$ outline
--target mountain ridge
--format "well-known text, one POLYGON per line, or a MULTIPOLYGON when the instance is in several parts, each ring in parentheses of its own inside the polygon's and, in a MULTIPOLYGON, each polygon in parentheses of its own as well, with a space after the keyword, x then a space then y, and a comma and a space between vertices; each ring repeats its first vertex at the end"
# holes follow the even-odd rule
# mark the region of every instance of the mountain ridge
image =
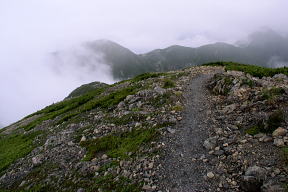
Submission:
MULTIPOLYGON (((100 40, 89 42, 84 44, 85 48, 95 54, 103 57, 103 63, 105 63, 111 68, 113 79, 120 80, 131 78, 142 73, 149 72, 162 72, 181 69, 186 67, 199 65, 211 62, 218 61, 234 62, 246 64, 252 64, 264 67, 281 67, 288 66, 288 58, 287 54, 288 50, 288 39, 271 30, 267 30, 251 34, 249 37, 248 43, 245 43, 240 46, 219 42, 194 48, 177 45, 173 45, 163 49, 158 49, 142 54, 137 54, 122 46, 110 40, 100 40)), ((95 67, 97 67, 97 63, 95 63, 95 67)))

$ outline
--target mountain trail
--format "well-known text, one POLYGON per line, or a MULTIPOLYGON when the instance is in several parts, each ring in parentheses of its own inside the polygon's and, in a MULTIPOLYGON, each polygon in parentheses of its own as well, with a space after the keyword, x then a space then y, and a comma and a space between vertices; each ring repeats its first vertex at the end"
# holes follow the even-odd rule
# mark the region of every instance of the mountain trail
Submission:
POLYGON ((164 190, 169 191, 215 191, 210 182, 205 182, 206 177, 205 177, 208 172, 212 171, 212 166, 206 163, 207 159, 205 157, 208 151, 203 148, 203 141, 209 137, 209 129, 211 129, 211 122, 207 116, 211 111, 209 103, 209 93, 205 86, 205 82, 212 77, 212 74, 200 74, 192 79, 186 90, 186 93, 184 94, 186 106, 183 115, 183 120, 175 126, 176 132, 165 139, 164 143, 167 145, 164 159, 162 159, 162 174, 164 177, 162 184, 164 190), (195 159, 201 159, 201 162, 195 159))

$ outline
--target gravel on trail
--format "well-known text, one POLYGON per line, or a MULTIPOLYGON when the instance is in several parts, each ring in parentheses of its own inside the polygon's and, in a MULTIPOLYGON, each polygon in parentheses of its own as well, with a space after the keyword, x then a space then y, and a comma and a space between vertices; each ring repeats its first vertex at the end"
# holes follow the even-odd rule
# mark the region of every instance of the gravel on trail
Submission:
POLYGON ((209 129, 211 129, 211 123, 208 117, 211 111, 209 103, 209 92, 205 87, 206 82, 213 76, 210 74, 201 74, 192 79, 185 92, 186 92, 184 96, 186 105, 183 114, 183 120, 175 126, 176 132, 163 140, 166 145, 165 155, 164 156, 161 173, 164 177, 161 184, 163 190, 170 191, 215 191, 215 185, 213 185, 213 166, 208 161, 205 156, 207 155, 207 151, 203 146, 203 141, 209 137, 209 129), (207 182, 203 183, 206 178, 207 182))

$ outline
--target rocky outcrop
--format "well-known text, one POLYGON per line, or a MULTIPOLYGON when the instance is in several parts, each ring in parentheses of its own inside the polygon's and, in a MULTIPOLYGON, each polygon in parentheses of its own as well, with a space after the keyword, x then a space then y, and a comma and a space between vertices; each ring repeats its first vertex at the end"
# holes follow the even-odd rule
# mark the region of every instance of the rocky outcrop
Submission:
POLYGON ((288 83, 286 75, 276 75, 273 77, 264 77, 260 79, 241 72, 231 71, 217 74, 212 78, 207 86, 215 96, 211 102, 215 109, 211 112, 214 123, 214 129, 211 133, 217 140, 212 143, 218 143, 215 148, 211 149, 206 147, 209 139, 205 140, 203 144, 207 149, 206 153, 217 156, 208 160, 216 164, 214 172, 219 183, 218 191, 285 191, 284 187, 287 182, 288 174, 285 164, 287 160, 287 142, 288 136, 287 132, 288 126, 288 83))

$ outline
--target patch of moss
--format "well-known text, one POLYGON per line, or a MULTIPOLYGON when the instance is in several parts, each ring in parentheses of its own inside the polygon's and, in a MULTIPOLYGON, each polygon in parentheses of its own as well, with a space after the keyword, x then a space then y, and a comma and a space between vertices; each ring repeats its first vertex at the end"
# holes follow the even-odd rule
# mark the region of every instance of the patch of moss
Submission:
POLYGON ((102 165, 98 171, 99 172, 104 172, 108 170, 110 168, 116 167, 120 164, 119 163, 118 161, 112 161, 108 163, 107 163, 103 165, 102 165))
POLYGON ((170 79, 175 80, 183 76, 186 76, 190 73, 186 72, 178 72, 180 73, 170 75, 170 79))
POLYGON ((82 159, 88 161, 94 158, 98 152, 104 152, 110 157, 116 158, 117 157, 124 159, 129 157, 128 154, 130 152, 134 153, 138 150, 141 145, 145 145, 146 144, 156 136, 156 130, 155 128, 152 128, 148 129, 134 129, 130 132, 115 133, 99 138, 97 138, 93 140, 88 140, 84 142, 81 143, 81 146, 85 147, 87 150, 86 158, 82 159))
POLYGON ((175 83, 171 80, 169 79, 164 79, 164 83, 163 88, 171 88, 175 87, 175 83))
POLYGON ((179 91, 175 91, 174 94, 178 97, 182 96, 183 94, 183 92, 179 91))
POLYGON ((140 113, 130 113, 125 115, 124 115, 120 117, 113 117, 115 118, 108 117, 107 120, 109 123, 112 123, 118 126, 121 125, 126 125, 134 121, 136 122, 145 120, 147 117, 148 116, 140 113))
POLYGON ((253 65, 239 64, 240 63, 230 62, 223 62, 219 61, 221 62, 216 62, 205 64, 203 65, 206 66, 224 66, 226 71, 229 70, 241 71, 245 73, 247 73, 253 76, 261 78, 264 77, 271 77, 275 75, 276 74, 282 73, 286 75, 288 75, 288 69, 287 67, 279 68, 266 68, 253 65))
POLYGON ((94 185, 95 188, 100 188, 105 191, 125 192, 140 192, 141 190, 140 184, 135 184, 129 179, 125 177, 118 177, 120 178, 116 181, 114 176, 112 174, 108 174, 108 175, 100 177, 97 178, 94 185))
POLYGON ((170 97, 171 97, 171 93, 167 92, 169 93, 165 93, 154 98, 149 101, 150 104, 155 107, 162 107, 162 106, 171 102, 170 97))
POLYGON ((183 106, 179 105, 176 105, 172 107, 171 110, 178 111, 182 111, 183 110, 183 106))
POLYGON ((1 175, 3 171, 7 168, 16 160, 25 156, 32 151, 35 147, 34 143, 33 145, 34 138, 40 134, 42 133, 38 131, 39 132, 34 132, 26 135, 22 134, 1 135, 0 136, 0 175, 1 175))
POLYGON ((249 134, 250 135, 255 135, 261 132, 263 132, 264 125, 262 123, 258 123, 258 124, 253 126, 246 130, 245 129, 245 133, 249 134))
POLYGON ((281 149, 282 153, 282 157, 286 165, 288 165, 288 147, 284 147, 282 148, 281 149))
POLYGON ((265 89, 261 92, 263 93, 261 94, 263 99, 266 100, 272 100, 276 98, 276 97, 284 94, 285 92, 286 91, 282 88, 278 87, 274 87, 270 89, 265 89))
POLYGON ((28 190, 29 191, 42 192, 42 191, 55 190, 52 186, 40 184, 39 182, 44 180, 47 176, 50 173, 54 170, 59 168, 59 165, 50 162, 46 162, 38 166, 33 168, 31 172, 25 177, 25 180, 29 182, 27 182, 21 187, 16 191, 28 191, 26 190, 23 190, 32 183, 38 183, 28 190))
POLYGON ((145 73, 140 75, 139 75, 130 80, 130 81, 135 83, 136 82, 137 82, 151 78, 154 78, 167 75, 166 73, 145 73))
POLYGON ((282 110, 278 110, 274 112, 273 112, 269 117, 267 121, 267 125, 268 125, 266 130, 265 131, 269 133, 271 133, 280 126, 283 121, 284 121, 284 112, 282 110))
POLYGON ((86 84, 82 85, 71 92, 66 98, 66 99, 80 96, 88 93, 92 91, 94 91, 98 89, 100 89, 104 87, 106 87, 110 86, 104 83, 98 82, 93 82, 86 84))
POLYGON ((88 129, 93 130, 92 127, 93 129, 92 125, 88 125, 90 126, 81 127, 76 130, 73 135, 74 142, 79 143, 83 135, 83 131, 88 129))
POLYGON ((233 82, 233 78, 231 77, 224 77, 224 92, 221 94, 226 95, 228 95, 231 89, 232 84, 233 82))
POLYGON ((264 123, 263 121, 260 121, 255 125, 245 131, 245 133, 252 135, 254 135, 260 133, 271 133, 281 125, 281 124, 284 120, 284 112, 281 110, 276 110, 278 111, 274 111, 269 117, 265 124, 264 123))
POLYGON ((242 78, 240 86, 242 86, 246 85, 250 87, 251 88, 255 86, 255 82, 247 78, 243 79, 242 78))

